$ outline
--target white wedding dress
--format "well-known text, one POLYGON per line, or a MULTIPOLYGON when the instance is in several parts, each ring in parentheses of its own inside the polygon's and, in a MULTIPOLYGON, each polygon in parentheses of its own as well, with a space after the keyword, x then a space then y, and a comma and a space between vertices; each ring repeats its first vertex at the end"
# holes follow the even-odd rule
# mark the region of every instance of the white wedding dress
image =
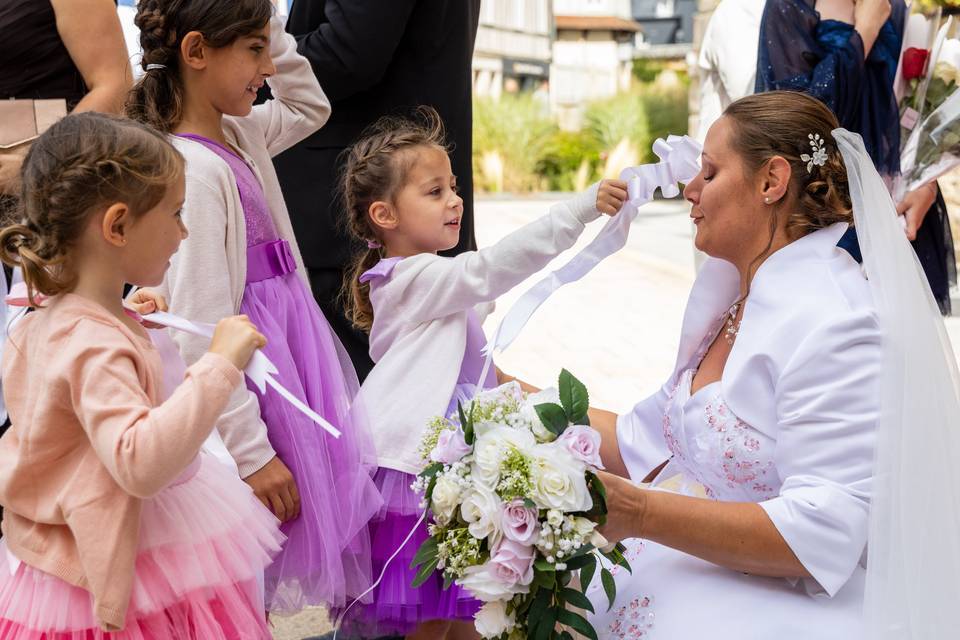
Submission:
POLYGON ((723 325, 724 313, 736 296, 740 278, 730 263, 708 260, 691 291, 675 371, 663 389, 618 420, 618 443, 633 480, 639 481, 668 458, 652 487, 724 501, 759 503, 813 579, 795 580, 744 575, 650 541, 626 540, 632 575, 614 566, 618 595, 610 611, 598 574, 587 591, 597 613, 590 618, 601 639, 851 640, 863 637, 864 561, 868 528, 877 415, 879 410, 880 333, 867 283, 857 264, 835 244, 847 226, 840 224, 813 233, 783 248, 763 263, 753 282, 739 333, 721 379, 690 394, 691 379, 704 354, 723 325))

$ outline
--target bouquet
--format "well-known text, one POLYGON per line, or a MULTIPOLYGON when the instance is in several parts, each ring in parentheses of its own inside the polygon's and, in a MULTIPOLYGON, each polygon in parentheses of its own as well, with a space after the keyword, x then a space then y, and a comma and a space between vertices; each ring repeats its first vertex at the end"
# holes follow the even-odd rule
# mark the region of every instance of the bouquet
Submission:
MULTIPOLYGON (((558 630, 558 625, 595 640, 597 632, 576 609, 594 611, 585 594, 598 568, 599 555, 629 570, 622 544, 610 545, 595 529, 606 521, 605 489, 595 472, 602 467, 599 452, 601 435, 589 425, 587 388, 565 369, 560 375, 558 387, 527 395, 515 381, 477 395, 466 409, 460 403, 456 417, 432 420, 419 450, 426 464, 414 485, 430 514, 429 537, 420 547, 412 565, 419 568, 413 586, 419 586, 436 571, 441 571, 447 588, 455 582, 484 603, 475 619, 476 630, 485 638, 516 640, 523 638, 573 640, 569 630, 558 630), (573 583, 574 571, 579 571, 579 591, 573 583)), ((600 577, 611 607, 616 596, 612 573, 600 565, 600 577)))
POLYGON ((904 46, 895 91, 899 100, 902 126, 900 164, 901 173, 893 186, 893 195, 898 202, 909 192, 936 178, 960 164, 960 150, 956 147, 960 134, 960 113, 957 90, 960 85, 960 40, 946 37, 954 25, 952 16, 942 25, 943 8, 938 6, 932 19, 916 14, 910 16, 904 38, 904 46))

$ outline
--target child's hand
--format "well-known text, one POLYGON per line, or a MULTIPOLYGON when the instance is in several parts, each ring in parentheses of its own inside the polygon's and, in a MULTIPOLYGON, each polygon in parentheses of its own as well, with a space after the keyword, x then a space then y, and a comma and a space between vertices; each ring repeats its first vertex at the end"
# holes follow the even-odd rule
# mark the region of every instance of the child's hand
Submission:
POLYGON ((626 181, 616 180, 602 180, 599 185, 596 208, 600 213, 612 216, 616 215, 621 209, 628 198, 627 185, 626 181))
POLYGON ((126 299, 126 306, 141 315, 147 315, 159 311, 167 311, 168 307, 167 303, 164 297, 158 293, 150 289, 139 289, 126 299))
POLYGON ((278 457, 274 457, 262 468, 243 480, 253 489, 255 495, 283 523, 299 516, 300 512, 300 498, 294 478, 288 468, 278 457))
POLYGON ((209 351, 220 355, 228 359, 240 370, 244 369, 255 351, 266 346, 266 339, 249 320, 247 316, 241 315, 222 319, 216 326, 209 351))

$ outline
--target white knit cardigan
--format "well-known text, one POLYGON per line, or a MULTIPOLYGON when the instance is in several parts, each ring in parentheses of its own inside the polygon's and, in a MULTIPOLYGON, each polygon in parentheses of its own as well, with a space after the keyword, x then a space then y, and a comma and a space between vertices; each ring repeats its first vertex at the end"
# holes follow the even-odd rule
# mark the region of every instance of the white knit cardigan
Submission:
MULTIPOLYGON (((172 260, 162 290, 169 301, 171 312, 196 321, 213 323, 239 312, 246 279, 246 239, 244 214, 235 178, 227 163, 200 143, 174 136, 173 143, 186 159, 186 198, 182 216, 189 234, 172 260)), ((272 18, 270 52, 278 70, 269 83, 274 99, 253 108, 247 117, 224 117, 223 126, 227 139, 241 154, 260 181, 279 237, 289 242, 296 261, 298 274, 307 282, 307 276, 274 168, 272 158, 318 130, 329 118, 331 107, 307 60, 298 54, 294 38, 284 32, 279 19, 272 18)), ((237 463, 241 477, 246 477, 260 469, 275 456, 260 416, 258 398, 242 384, 234 393, 217 426, 224 442, 237 463)), ((173 333, 174 338, 187 365, 196 362, 209 347, 209 340, 181 333, 173 333)))
POLYGON ((370 355, 376 364, 360 389, 359 399, 370 420, 379 466, 415 474, 423 467, 417 451, 427 422, 446 410, 453 393, 465 352, 468 310, 492 301, 544 267, 556 256, 573 245, 588 223, 600 216, 596 208, 597 186, 592 187, 573 199, 553 206, 548 214, 512 233, 492 246, 452 258, 423 253, 398 262, 388 277, 371 282, 371 301, 374 311, 374 320, 370 335, 370 355))

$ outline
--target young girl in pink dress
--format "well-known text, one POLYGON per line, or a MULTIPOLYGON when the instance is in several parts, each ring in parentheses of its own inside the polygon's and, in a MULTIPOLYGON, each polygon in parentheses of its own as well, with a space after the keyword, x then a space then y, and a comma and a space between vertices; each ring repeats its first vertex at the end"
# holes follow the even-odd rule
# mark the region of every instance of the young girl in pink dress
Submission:
POLYGON ((494 369, 482 380, 484 337, 481 314, 495 299, 547 265, 551 259, 573 245, 588 223, 604 213, 616 214, 626 198, 626 184, 607 181, 553 208, 550 213, 487 248, 446 259, 436 254, 457 245, 463 208, 443 139, 442 124, 434 110, 422 109, 418 121, 390 118, 379 121, 349 152, 343 187, 351 232, 369 247, 357 257, 354 271, 347 283, 355 325, 370 333, 371 356, 376 364, 359 395, 370 416, 380 469, 374 478, 386 504, 370 528, 375 577, 395 551, 402 548, 373 594, 373 604, 347 614, 347 626, 366 633, 400 633, 412 638, 475 638, 470 621, 480 605, 456 585, 445 590, 439 573, 416 590, 410 586, 416 574, 409 564, 428 533, 424 524, 406 545, 402 544, 422 513, 421 497, 410 488, 423 464, 418 452, 424 429, 431 418, 456 411, 458 401, 467 402, 479 389, 497 386, 494 369))
MULTIPOLYGON (((244 316, 221 320, 206 354, 187 370, 181 383, 165 402, 160 357, 147 333, 121 303, 124 284, 158 285, 186 232, 180 219, 184 190, 183 159, 163 136, 140 124, 90 112, 66 117, 33 143, 23 169, 22 223, 0 231, 0 255, 5 263, 20 267, 36 307, 12 331, 4 353, 3 384, 12 425, 0 442, 0 502, 5 510, 0 548, 0 638, 7 640, 225 640, 270 638, 257 579, 284 541, 274 517, 227 467, 200 452, 254 350, 266 340, 244 316)), ((140 305, 144 312, 164 304, 158 300, 140 305)))

